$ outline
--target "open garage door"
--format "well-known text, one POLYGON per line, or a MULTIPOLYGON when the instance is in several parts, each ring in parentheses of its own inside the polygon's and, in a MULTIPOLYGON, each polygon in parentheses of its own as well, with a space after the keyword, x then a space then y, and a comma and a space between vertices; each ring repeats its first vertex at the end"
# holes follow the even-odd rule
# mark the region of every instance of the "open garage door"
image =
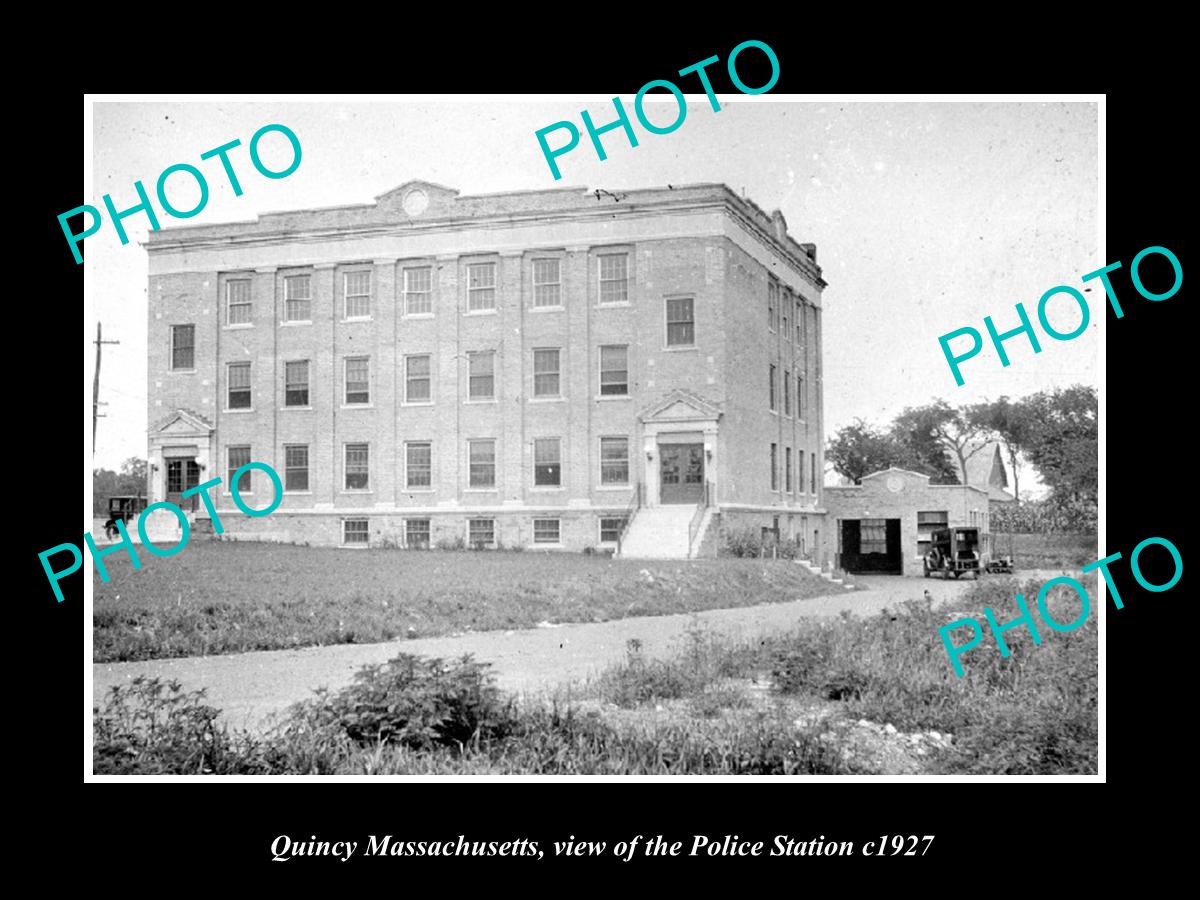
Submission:
POLYGON ((901 519, 842 519, 841 523, 840 548, 841 567, 850 573, 861 574, 903 574, 903 564, 901 546, 901 519))

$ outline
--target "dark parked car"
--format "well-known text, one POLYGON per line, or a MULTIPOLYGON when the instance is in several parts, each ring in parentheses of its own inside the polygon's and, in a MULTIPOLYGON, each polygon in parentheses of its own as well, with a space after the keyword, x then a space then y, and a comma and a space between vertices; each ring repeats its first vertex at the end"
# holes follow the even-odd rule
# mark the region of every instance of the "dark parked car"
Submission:
POLYGON ((981 558, 979 529, 974 527, 956 527, 936 530, 931 534, 929 550, 924 558, 923 565, 925 578, 939 573, 944 580, 952 577, 959 578, 965 573, 971 573, 976 580, 983 569, 981 558))
POLYGON ((109 498, 109 517, 104 524, 105 535, 111 539, 116 538, 119 534, 116 524, 119 521, 126 523, 135 518, 146 508, 147 502, 145 498, 132 496, 115 496, 109 498))

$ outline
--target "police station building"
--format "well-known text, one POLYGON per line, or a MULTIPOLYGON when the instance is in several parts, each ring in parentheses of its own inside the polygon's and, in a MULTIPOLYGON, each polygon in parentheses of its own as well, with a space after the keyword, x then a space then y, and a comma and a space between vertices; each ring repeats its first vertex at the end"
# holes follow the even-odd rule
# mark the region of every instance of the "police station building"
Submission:
MULTIPOLYGON (((814 246, 791 238, 781 212, 768 213, 719 183, 618 192, 566 188, 473 196, 431 183, 410 182, 363 205, 265 214, 252 222, 162 229, 149 235, 149 419, 150 499, 177 502, 202 531, 211 527, 204 505, 181 493, 217 476, 216 508, 235 510, 228 479, 249 460, 269 463, 285 483, 282 504, 267 517, 221 516, 230 537, 352 547, 456 545, 573 549, 625 546, 626 555, 700 555, 714 550, 718 527, 767 527, 803 542, 811 559, 826 561, 822 498, 821 277, 814 246)), ((267 507, 275 492, 265 472, 244 473, 239 489, 250 506, 267 507)))

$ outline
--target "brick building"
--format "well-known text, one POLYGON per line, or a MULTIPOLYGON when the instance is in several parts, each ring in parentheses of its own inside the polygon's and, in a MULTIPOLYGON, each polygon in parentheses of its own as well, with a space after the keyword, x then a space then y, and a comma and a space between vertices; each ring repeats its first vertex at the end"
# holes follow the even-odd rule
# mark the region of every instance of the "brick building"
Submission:
MULTIPOLYGON (((723 185, 707 184, 613 193, 568 188, 472 196, 434 184, 412 181, 364 205, 266 214, 251 222, 163 229, 149 236, 149 497, 180 503, 205 527, 206 509, 180 493, 204 480, 222 478, 214 498, 228 532, 235 537, 317 544, 422 546, 442 542, 573 549, 615 546, 619 536, 653 546, 664 527, 680 556, 712 544, 711 520, 774 527, 805 542, 810 556, 822 558, 822 500, 821 277, 814 245, 796 243, 779 211, 769 214, 723 185), (231 473, 250 460, 269 463, 286 483, 281 506, 268 516, 252 520, 236 512, 229 490, 231 473)), ((265 473, 243 474, 240 489, 250 506, 266 507, 274 493, 265 473)))

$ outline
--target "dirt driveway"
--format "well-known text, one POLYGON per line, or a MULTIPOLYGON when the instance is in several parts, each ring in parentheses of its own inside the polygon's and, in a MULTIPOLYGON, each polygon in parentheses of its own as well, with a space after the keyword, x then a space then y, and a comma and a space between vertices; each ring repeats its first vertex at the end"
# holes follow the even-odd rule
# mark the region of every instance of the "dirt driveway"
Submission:
POLYGON ((926 588, 938 600, 949 599, 967 590, 972 583, 882 576, 858 578, 859 590, 807 600, 669 616, 631 618, 601 623, 575 624, 501 632, 497 631, 364 645, 341 645, 216 656, 93 665, 93 701, 98 703, 111 685, 124 684, 140 674, 178 680, 188 689, 206 688, 208 702, 221 710, 228 725, 260 730, 268 716, 307 696, 318 686, 337 688, 349 683, 360 665, 383 662, 400 652, 447 658, 469 653, 493 664, 499 686, 513 693, 538 694, 562 684, 587 678, 623 658, 628 639, 638 638, 646 655, 666 655, 697 619, 707 628, 735 638, 788 631, 802 617, 836 616, 845 610, 866 615, 902 601, 920 597, 926 588))

